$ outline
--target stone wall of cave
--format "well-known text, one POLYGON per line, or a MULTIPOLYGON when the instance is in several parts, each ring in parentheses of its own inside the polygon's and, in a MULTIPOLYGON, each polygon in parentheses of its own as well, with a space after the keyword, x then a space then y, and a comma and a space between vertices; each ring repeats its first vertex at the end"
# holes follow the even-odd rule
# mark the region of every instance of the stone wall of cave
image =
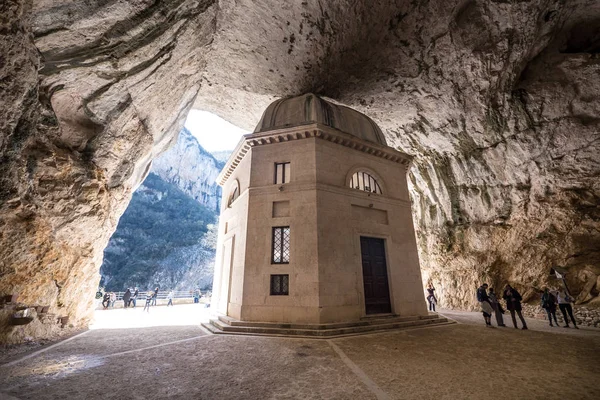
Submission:
POLYGON ((410 179, 424 280, 436 284, 443 307, 473 308, 473 291, 483 279, 496 287, 510 281, 528 297, 544 284, 553 283, 548 275, 551 265, 567 266, 569 283, 582 302, 591 300, 600 290, 600 78, 600 4, 592 0, 536 0, 513 2, 473 0, 300 1, 250 0, 79 1, 7 0, 0 7, 0 294, 19 293, 19 301, 31 305, 49 305, 55 315, 69 315, 72 324, 83 327, 90 316, 102 252, 134 190, 147 173, 152 159, 172 143, 191 107, 209 110, 249 130, 274 98, 312 91, 354 108, 374 118, 386 133, 389 143, 416 156, 410 179))

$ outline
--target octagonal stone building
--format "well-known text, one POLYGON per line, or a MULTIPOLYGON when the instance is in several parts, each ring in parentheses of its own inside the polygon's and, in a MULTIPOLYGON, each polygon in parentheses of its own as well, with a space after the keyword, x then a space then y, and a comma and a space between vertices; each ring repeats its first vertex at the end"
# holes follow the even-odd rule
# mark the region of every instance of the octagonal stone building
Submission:
POLYGON ((360 321, 370 316, 427 316, 424 299, 406 175, 412 157, 388 146, 381 130, 369 117, 350 108, 332 103, 314 94, 276 100, 267 108, 253 133, 243 137, 218 178, 223 190, 212 304, 218 313, 228 316, 230 321, 246 321, 313 325, 360 321))

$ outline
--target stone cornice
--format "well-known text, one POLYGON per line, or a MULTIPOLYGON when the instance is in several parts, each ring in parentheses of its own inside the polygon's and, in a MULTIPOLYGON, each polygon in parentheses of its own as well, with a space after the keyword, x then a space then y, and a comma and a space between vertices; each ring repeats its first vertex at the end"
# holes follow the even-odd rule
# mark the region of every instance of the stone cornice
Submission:
POLYGON ((244 135, 238 144, 221 172, 215 181, 220 185, 224 184, 244 157, 250 148, 258 146, 304 139, 315 137, 381 158, 403 165, 406 172, 413 158, 412 156, 389 147, 366 141, 325 125, 314 123, 310 124, 297 126, 244 135))

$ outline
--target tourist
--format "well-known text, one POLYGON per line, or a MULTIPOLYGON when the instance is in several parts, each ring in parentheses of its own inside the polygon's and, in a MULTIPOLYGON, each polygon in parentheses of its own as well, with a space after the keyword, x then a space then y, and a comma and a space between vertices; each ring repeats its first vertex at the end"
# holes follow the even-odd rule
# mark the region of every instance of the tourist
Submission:
POLYGON ((199 298, 200 300, 201 293, 200 289, 196 289, 193 294, 194 302, 195 303, 199 303, 199 298))
POLYGON ((488 296, 487 291, 488 286, 485 282, 484 284, 480 286, 477 290, 477 299, 480 304, 481 310, 487 327, 492 327, 491 320, 491 316, 493 309, 488 296))
POLYGON ((158 293, 159 291, 159 287, 157 286, 154 291, 153 297, 152 300, 152 306, 156 306, 158 293))
POLYGON ((131 298, 130 303, 133 303, 133 308, 136 308, 137 298, 139 294, 139 291, 137 287, 135 287, 135 290, 131 298))
POLYGON ((556 315, 556 297, 551 293, 547 287, 545 287, 541 299, 541 304, 542 308, 546 310, 548 317, 550 327, 553 327, 552 319, 558 327, 559 326, 556 315))
POLYGON ((124 306, 124 308, 128 308, 130 304, 131 298, 131 293, 130 288, 127 288, 123 296, 124 306))
POLYGON ((495 293, 493 288, 489 288, 488 295, 489 300, 494 312, 498 326, 502 327, 506 326, 503 321, 503 315, 504 311, 495 293))
POLYGON ((437 303, 437 299, 435 296, 434 291, 435 293, 435 289, 432 284, 433 283, 429 283, 427 289, 426 289, 428 293, 427 300, 429 304, 429 311, 431 311, 435 312, 435 306, 437 303))
POLYGON ((110 307, 113 308, 114 308, 115 303, 117 298, 115 293, 113 292, 111 292, 110 295, 110 307))
POLYGON ((173 306, 173 302, 174 292, 172 289, 168 294, 167 296, 168 302, 167 306, 171 305, 172 306, 173 306))
POLYGON ((517 322, 515 317, 515 313, 518 315, 522 323, 522 330, 528 330, 527 325, 522 314, 522 307, 521 303, 522 297, 518 291, 507 284, 505 289, 503 293, 503 298, 507 304, 507 308, 510 312, 514 328, 518 330, 517 322))
POLYGON ((146 296, 146 300, 145 305, 143 309, 143 311, 147 311, 148 313, 151 305, 151 303, 154 297, 154 292, 150 290, 148 290, 146 296))
POLYGON ((566 289, 562 289, 558 291, 557 290, 556 295, 558 302, 559 307, 563 315, 565 323, 564 327, 569 328, 569 320, 567 314, 568 313, 575 328, 579 329, 576 323, 576 321, 573 315, 573 310, 571 304, 573 301, 572 297, 566 289))
POLYGON ((110 294, 107 292, 105 292, 102 303, 103 309, 107 309, 110 303, 110 294))

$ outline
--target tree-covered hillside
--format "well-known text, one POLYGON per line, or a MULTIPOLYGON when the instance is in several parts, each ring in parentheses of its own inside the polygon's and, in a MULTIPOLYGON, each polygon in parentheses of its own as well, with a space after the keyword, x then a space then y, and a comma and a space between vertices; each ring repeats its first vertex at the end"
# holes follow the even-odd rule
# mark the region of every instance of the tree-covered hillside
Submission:
POLYGON ((181 288, 206 287, 211 284, 214 258, 214 241, 208 236, 216 234, 215 229, 210 229, 216 222, 217 216, 215 211, 204 206, 172 184, 164 180, 154 173, 150 173, 140 188, 134 193, 130 204, 120 220, 118 226, 105 251, 103 264, 101 270, 102 278, 101 285, 108 290, 120 291, 128 287, 137 286, 144 290, 158 284, 165 288, 181 288))

